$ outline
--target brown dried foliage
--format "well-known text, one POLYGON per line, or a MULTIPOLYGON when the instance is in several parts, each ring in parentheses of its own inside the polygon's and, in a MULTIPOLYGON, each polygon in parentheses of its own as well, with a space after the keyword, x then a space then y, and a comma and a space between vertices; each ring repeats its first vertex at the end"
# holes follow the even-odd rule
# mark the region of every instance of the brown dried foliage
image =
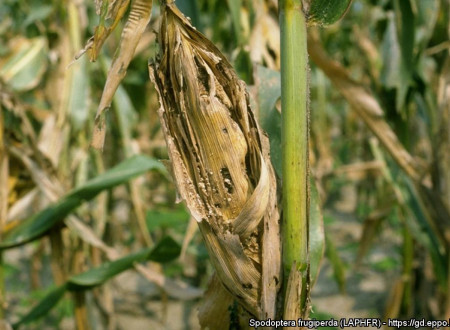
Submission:
MULTIPOLYGON (((126 24, 121 35, 121 41, 118 49, 117 54, 114 58, 107 77, 101 100, 96 113, 94 130, 91 145, 97 149, 103 149, 106 131, 106 125, 104 115, 105 111, 109 108, 115 93, 120 83, 126 75, 127 69, 134 55, 135 51, 144 31, 150 20, 153 0, 137 0, 132 2, 130 13, 126 24)), ((90 49, 90 57, 91 61, 95 60, 101 47, 106 39, 117 24, 118 20, 123 16, 124 12, 128 7, 129 1, 121 1, 120 3, 114 2, 113 9, 116 8, 112 13, 107 14, 112 17, 116 12, 114 24, 106 33, 102 34, 100 40, 96 37, 101 26, 97 27, 96 32, 93 38, 93 44, 90 40, 84 49, 90 49)))
POLYGON ((280 277, 280 243, 275 179, 269 156, 268 140, 259 127, 250 108, 248 94, 243 81, 239 80, 231 65, 216 47, 204 36, 195 29, 173 3, 162 6, 162 20, 159 36, 160 58, 150 66, 150 76, 158 91, 160 103, 159 116, 165 136, 174 177, 179 192, 193 216, 197 220, 218 277, 226 290, 209 290, 200 314, 202 326, 216 326, 218 310, 226 313, 232 300, 224 298, 229 293, 251 314, 260 318, 275 317, 275 306, 280 277))

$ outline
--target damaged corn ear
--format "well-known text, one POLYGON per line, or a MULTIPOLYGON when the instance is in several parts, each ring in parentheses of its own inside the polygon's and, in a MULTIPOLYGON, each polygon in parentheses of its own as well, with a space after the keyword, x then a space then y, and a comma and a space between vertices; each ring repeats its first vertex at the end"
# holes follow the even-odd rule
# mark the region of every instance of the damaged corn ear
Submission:
MULTIPOLYGON (((150 75, 158 92, 160 103, 159 116, 165 136, 174 177, 180 195, 185 201, 193 217, 197 220, 218 278, 231 296, 249 313, 260 318, 275 317, 276 298, 280 283, 280 243, 275 175, 268 154, 269 147, 267 138, 260 129, 251 110, 245 83, 239 79, 229 62, 211 42, 194 28, 172 2, 162 6, 162 18, 159 34, 160 54, 156 62, 150 64, 150 75)), ((214 313, 202 308, 200 319, 203 326, 211 326, 217 316, 217 305, 227 301, 214 292, 221 290, 209 290, 210 294, 205 297, 209 301, 207 305, 215 306, 214 313)), ((225 313, 229 306, 222 306, 225 313)))

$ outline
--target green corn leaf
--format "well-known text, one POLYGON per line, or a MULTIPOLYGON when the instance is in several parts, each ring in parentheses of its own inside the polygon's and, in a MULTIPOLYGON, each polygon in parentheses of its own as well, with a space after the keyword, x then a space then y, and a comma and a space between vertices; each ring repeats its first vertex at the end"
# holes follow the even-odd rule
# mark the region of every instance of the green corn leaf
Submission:
POLYGON ((48 18, 54 11, 54 6, 50 5, 44 5, 40 2, 39 2, 35 4, 30 4, 31 6, 29 15, 28 15, 23 23, 24 26, 28 26, 33 23, 37 21, 42 21, 48 18))
POLYGON ((73 127, 79 130, 83 129, 84 126, 89 114, 89 91, 90 87, 89 84, 88 63, 87 58, 83 57, 73 64, 71 77, 70 78, 70 89, 68 111, 72 120, 71 121, 73 127))
POLYGON ((48 207, 34 216, 26 220, 17 227, 6 233, 0 243, 0 250, 24 244, 39 237, 47 232, 49 229, 58 224, 71 212, 79 206, 84 201, 90 200, 103 191, 126 182, 130 179, 147 171, 154 169, 165 172, 164 166, 156 160, 142 155, 139 155, 128 159, 111 169, 87 182, 82 186, 74 190, 62 198, 56 203, 48 207))
POLYGON ((184 207, 181 207, 174 210, 169 210, 159 209, 149 210, 146 215, 146 222, 149 230, 152 231, 158 228, 175 228, 181 225, 185 227, 189 220, 190 216, 184 207))
POLYGON ((16 329, 20 326, 36 320, 45 315, 60 301, 67 289, 67 285, 66 284, 59 286, 52 290, 28 313, 12 326, 16 329))
POLYGON ((68 290, 82 290, 91 288, 100 285, 111 278, 124 271, 131 268, 134 264, 148 260, 159 262, 168 262, 173 260, 179 255, 181 248, 171 237, 164 237, 154 248, 147 248, 135 253, 111 262, 107 262, 98 267, 77 275, 71 277, 68 281, 68 290))
POLYGON ((308 25, 316 25, 325 26, 330 25, 336 22, 344 16, 351 4, 352 0, 310 0, 310 6, 307 17, 308 17, 308 25))
POLYGON ((409 178, 404 178, 404 186, 402 191, 404 199, 408 206, 407 210, 411 218, 415 218, 417 222, 414 224, 412 220, 406 222, 412 236, 425 247, 430 254, 433 264, 435 276, 439 283, 443 288, 446 287, 446 282, 448 278, 448 271, 445 266, 445 247, 436 234, 432 227, 432 221, 427 213, 426 207, 421 200, 415 187, 409 178))
POLYGON ((231 16, 235 33, 235 37, 238 44, 238 45, 242 45, 243 39, 241 29, 240 17, 241 13, 242 0, 229 0, 227 1, 231 14, 231 16))
POLYGON ((395 8, 397 23, 397 28, 398 38, 400 41, 401 48, 403 60, 406 66, 410 69, 412 68, 414 52, 414 48, 415 28, 414 30, 415 19, 411 4, 409 0, 397 0, 393 3, 395 4, 395 8))
POLYGON ((281 150, 281 114, 276 110, 275 105, 277 101, 281 96, 281 82, 280 73, 274 70, 269 69, 262 66, 257 66, 255 72, 255 80, 257 87, 257 101, 260 115, 259 118, 260 123, 264 131, 269 135, 270 145, 271 160, 276 173, 280 178, 282 175, 281 150))
POLYGON ((74 190, 69 196, 75 196, 86 200, 95 197, 100 192, 126 182, 130 179, 136 176, 144 173, 152 169, 164 172, 166 171, 162 163, 153 158, 142 155, 134 156, 124 161, 115 167, 87 182, 81 187, 74 190))
MULTIPOLYGON (((414 34, 415 45, 419 54, 426 48, 429 42, 432 37, 435 30, 435 27, 438 22, 439 15, 441 11, 440 9, 443 3, 439 1, 426 1, 416 0, 412 3, 418 9, 414 11, 415 17, 416 30, 414 34)), ((442 23, 447 20, 442 19, 442 23)), ((436 30, 439 29, 437 26, 436 30)))
POLYGON ((160 241, 152 250, 148 257, 148 259, 156 262, 163 263, 171 261, 178 257, 181 251, 181 249, 178 243, 169 236, 160 241))
POLYGON ((345 269, 344 264, 338 253, 338 252, 332 240, 325 230, 325 236, 326 248, 325 252, 327 257, 331 264, 333 269, 334 277, 338 285, 341 292, 345 291, 346 280, 345 275, 345 269))
POLYGON ((34 321, 47 314, 58 302, 63 296, 66 291, 76 291, 90 289, 103 283, 122 272, 133 267, 134 264, 148 260, 159 262, 168 262, 177 258, 180 253, 181 249, 178 243, 174 241, 171 237, 164 237, 154 248, 147 248, 114 261, 104 263, 100 266, 77 275, 73 276, 64 284, 52 290, 28 313, 13 326, 16 328, 27 323, 34 321))
POLYGON ((396 103, 397 111, 404 112, 403 107, 405 103, 408 90, 411 83, 414 70, 414 46, 415 32, 414 23, 415 19, 410 0, 396 0, 394 3, 396 20, 397 22, 397 31, 401 52, 401 58, 400 73, 401 81, 397 88, 396 103))
POLYGON ((397 37, 397 33, 396 28, 394 17, 392 15, 387 18, 387 26, 384 35, 381 48, 381 52, 383 60, 383 65, 380 77, 380 81, 386 89, 397 88, 402 82, 400 70, 401 62, 401 52, 399 42, 397 37))
POLYGON ((193 26, 195 26, 198 30, 203 32, 203 30, 200 18, 201 12, 199 8, 198 0, 186 0, 177 2, 178 9, 183 12, 183 14, 190 18, 193 26))

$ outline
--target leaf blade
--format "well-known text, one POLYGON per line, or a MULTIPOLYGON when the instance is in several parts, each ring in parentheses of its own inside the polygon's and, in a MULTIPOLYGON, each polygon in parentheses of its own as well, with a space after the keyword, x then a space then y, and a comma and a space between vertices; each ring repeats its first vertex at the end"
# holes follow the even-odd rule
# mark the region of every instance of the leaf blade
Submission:
POLYGON ((136 263, 142 262, 148 260, 156 261, 161 263, 171 261, 177 257, 181 250, 180 246, 170 237, 164 237, 155 247, 143 249, 140 251, 110 262, 105 263, 100 266, 83 273, 71 277, 68 281, 68 290, 82 290, 94 287, 100 285, 111 278, 124 271, 132 267, 136 263))
POLYGON ((343 17, 348 10, 351 4, 352 0, 313 0, 310 2, 310 6, 308 14, 308 25, 316 25, 325 26, 330 25, 336 22, 343 17))
POLYGON ((0 243, 0 250, 10 248, 24 244, 37 238, 44 234, 51 228, 62 221, 66 216, 83 202, 93 198, 102 191, 123 183, 136 176, 144 173, 149 170, 154 169, 164 172, 165 170, 163 165, 155 159, 141 155, 130 158, 95 178, 88 181, 81 187, 77 188, 64 197, 58 202, 48 207, 34 216, 26 220, 17 227, 6 233, 0 243))
POLYGON ((17 328, 21 325, 29 323, 36 320, 41 317, 48 313, 60 300, 64 295, 66 291, 66 283, 52 290, 28 313, 23 317, 19 321, 13 325, 13 328, 17 328))

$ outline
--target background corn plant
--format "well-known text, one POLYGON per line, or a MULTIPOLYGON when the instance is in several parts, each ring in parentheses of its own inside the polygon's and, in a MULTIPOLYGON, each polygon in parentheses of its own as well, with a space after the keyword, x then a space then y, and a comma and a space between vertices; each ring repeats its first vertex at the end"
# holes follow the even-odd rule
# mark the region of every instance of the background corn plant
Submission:
MULTIPOLYGON (((73 318, 80 327, 126 327, 122 301, 127 295, 120 280, 104 281, 131 267, 140 274, 134 302, 145 301, 154 314, 142 310, 144 326, 160 324, 182 328, 166 315, 176 309, 174 301, 187 300, 178 316, 193 327, 197 326, 192 304, 200 297, 212 272, 202 240, 184 207, 176 204, 176 189, 157 159, 168 158, 157 114, 157 95, 148 78, 147 60, 157 55, 155 36, 159 18, 159 6, 155 2, 149 27, 145 28, 150 15, 139 15, 143 21, 131 19, 127 26, 143 32, 139 41, 126 36, 125 20, 149 5, 149 1, 111 1, 110 8, 102 2, 4 0, 0 5, 0 236, 1 259, 0 278, 0 318, 16 325, 73 327, 73 318), (101 98, 106 80, 113 91, 124 73, 120 67, 129 61, 128 72, 115 94, 101 98), (93 131, 100 131, 94 143, 103 144, 102 132, 107 134, 103 154, 88 149, 93 131), (165 266, 158 263, 177 257, 181 245, 181 258, 165 266), (133 62, 129 51, 113 60, 114 55, 136 47, 133 62), (87 54, 72 62, 86 45, 87 54), (161 303, 162 309, 150 304, 152 300, 161 303)), ((382 286, 385 290, 358 303, 368 316, 448 318, 450 312, 448 223, 449 195, 449 32, 448 1, 397 1, 354 1, 344 19, 326 29, 311 28, 307 31, 311 70, 309 75, 311 120, 310 165, 325 216, 326 256, 323 272, 312 295, 314 317, 346 316, 355 310, 340 311, 322 303, 321 294, 341 305, 348 299, 334 291, 333 275, 340 289, 354 295, 361 294, 365 275, 389 278, 382 286)), ((178 1, 179 8, 228 58, 248 86, 261 126, 269 134, 272 162, 279 179, 282 174, 280 140, 280 36, 276 1, 178 1)), ((312 221, 310 230, 312 279, 316 275, 321 254, 320 240, 314 250, 314 238, 321 238, 321 223, 312 221)))

